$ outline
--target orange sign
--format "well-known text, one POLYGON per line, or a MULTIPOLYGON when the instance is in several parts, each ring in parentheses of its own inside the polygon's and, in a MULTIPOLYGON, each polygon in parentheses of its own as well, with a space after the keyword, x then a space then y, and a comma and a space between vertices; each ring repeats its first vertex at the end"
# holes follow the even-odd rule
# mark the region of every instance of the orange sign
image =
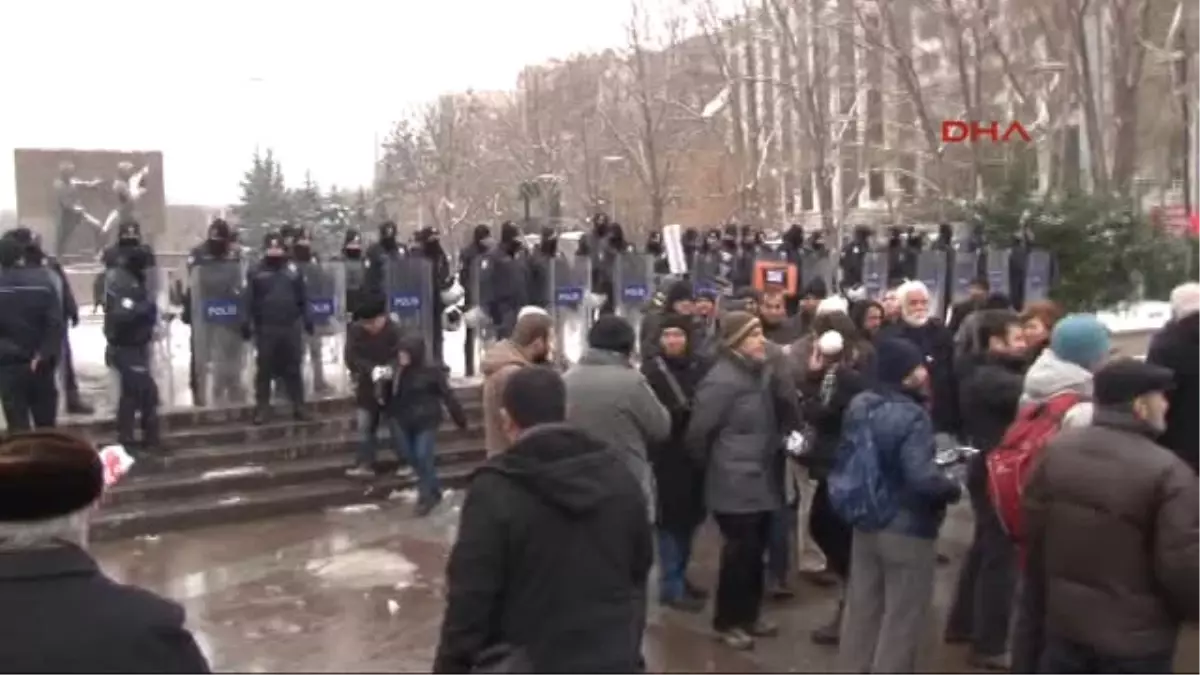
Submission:
POLYGON ((761 292, 783 290, 788 297, 795 296, 797 292, 798 272, 796 265, 785 261, 759 260, 755 262, 753 283, 755 288, 761 292))

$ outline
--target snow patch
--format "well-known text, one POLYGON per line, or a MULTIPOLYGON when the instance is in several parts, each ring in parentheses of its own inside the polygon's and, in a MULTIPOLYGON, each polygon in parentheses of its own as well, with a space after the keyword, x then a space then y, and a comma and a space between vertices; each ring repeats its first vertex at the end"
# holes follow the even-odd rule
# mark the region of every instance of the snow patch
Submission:
POLYGON ((242 476, 254 475, 266 473, 266 468, 258 465, 247 465, 249 466, 234 467, 226 469, 218 469, 205 472, 200 478, 205 481, 221 479, 242 476))
POLYGON ((388 585, 398 590, 412 586, 417 576, 417 565, 402 555, 385 549, 361 549, 355 551, 313 560, 306 564, 305 569, 308 573, 329 582, 344 586, 366 588, 388 585))

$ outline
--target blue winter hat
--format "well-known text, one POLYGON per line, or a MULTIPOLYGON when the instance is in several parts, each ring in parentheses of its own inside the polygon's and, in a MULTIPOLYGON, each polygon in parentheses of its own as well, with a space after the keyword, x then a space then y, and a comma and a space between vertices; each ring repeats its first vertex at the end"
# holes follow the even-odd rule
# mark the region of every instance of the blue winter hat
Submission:
POLYGON ((923 365, 925 360, 919 349, 911 341, 901 338, 887 338, 879 342, 876 348, 876 375, 879 383, 887 386, 898 387, 918 366, 923 365))
POLYGON ((1070 314, 1058 322, 1053 329, 1050 340, 1050 350, 1061 359, 1089 370, 1095 369, 1110 353, 1110 338, 1108 329, 1092 314, 1070 314))

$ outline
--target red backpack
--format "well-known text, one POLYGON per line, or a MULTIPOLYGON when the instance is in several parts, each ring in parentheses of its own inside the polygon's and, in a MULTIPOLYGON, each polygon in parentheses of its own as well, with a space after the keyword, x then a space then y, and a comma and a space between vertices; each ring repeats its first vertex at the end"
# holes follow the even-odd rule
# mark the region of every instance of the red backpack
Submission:
POLYGON ((1074 392, 1062 392, 1040 402, 1026 404, 1021 407, 1014 422, 1010 424, 998 446, 986 456, 989 497, 1004 529, 1011 539, 1019 543, 1023 540, 1024 528, 1021 500, 1024 487, 1039 455, 1045 446, 1060 429, 1063 419, 1070 409, 1081 401, 1082 397, 1074 392))

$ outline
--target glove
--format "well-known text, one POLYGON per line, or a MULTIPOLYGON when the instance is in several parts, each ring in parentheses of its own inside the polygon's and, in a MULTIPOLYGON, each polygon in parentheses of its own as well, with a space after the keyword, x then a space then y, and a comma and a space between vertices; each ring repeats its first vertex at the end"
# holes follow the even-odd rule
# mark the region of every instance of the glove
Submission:
POLYGON ((250 325, 247 324, 242 326, 241 332, 242 336, 245 341, 250 341, 252 338, 252 330, 250 325))

